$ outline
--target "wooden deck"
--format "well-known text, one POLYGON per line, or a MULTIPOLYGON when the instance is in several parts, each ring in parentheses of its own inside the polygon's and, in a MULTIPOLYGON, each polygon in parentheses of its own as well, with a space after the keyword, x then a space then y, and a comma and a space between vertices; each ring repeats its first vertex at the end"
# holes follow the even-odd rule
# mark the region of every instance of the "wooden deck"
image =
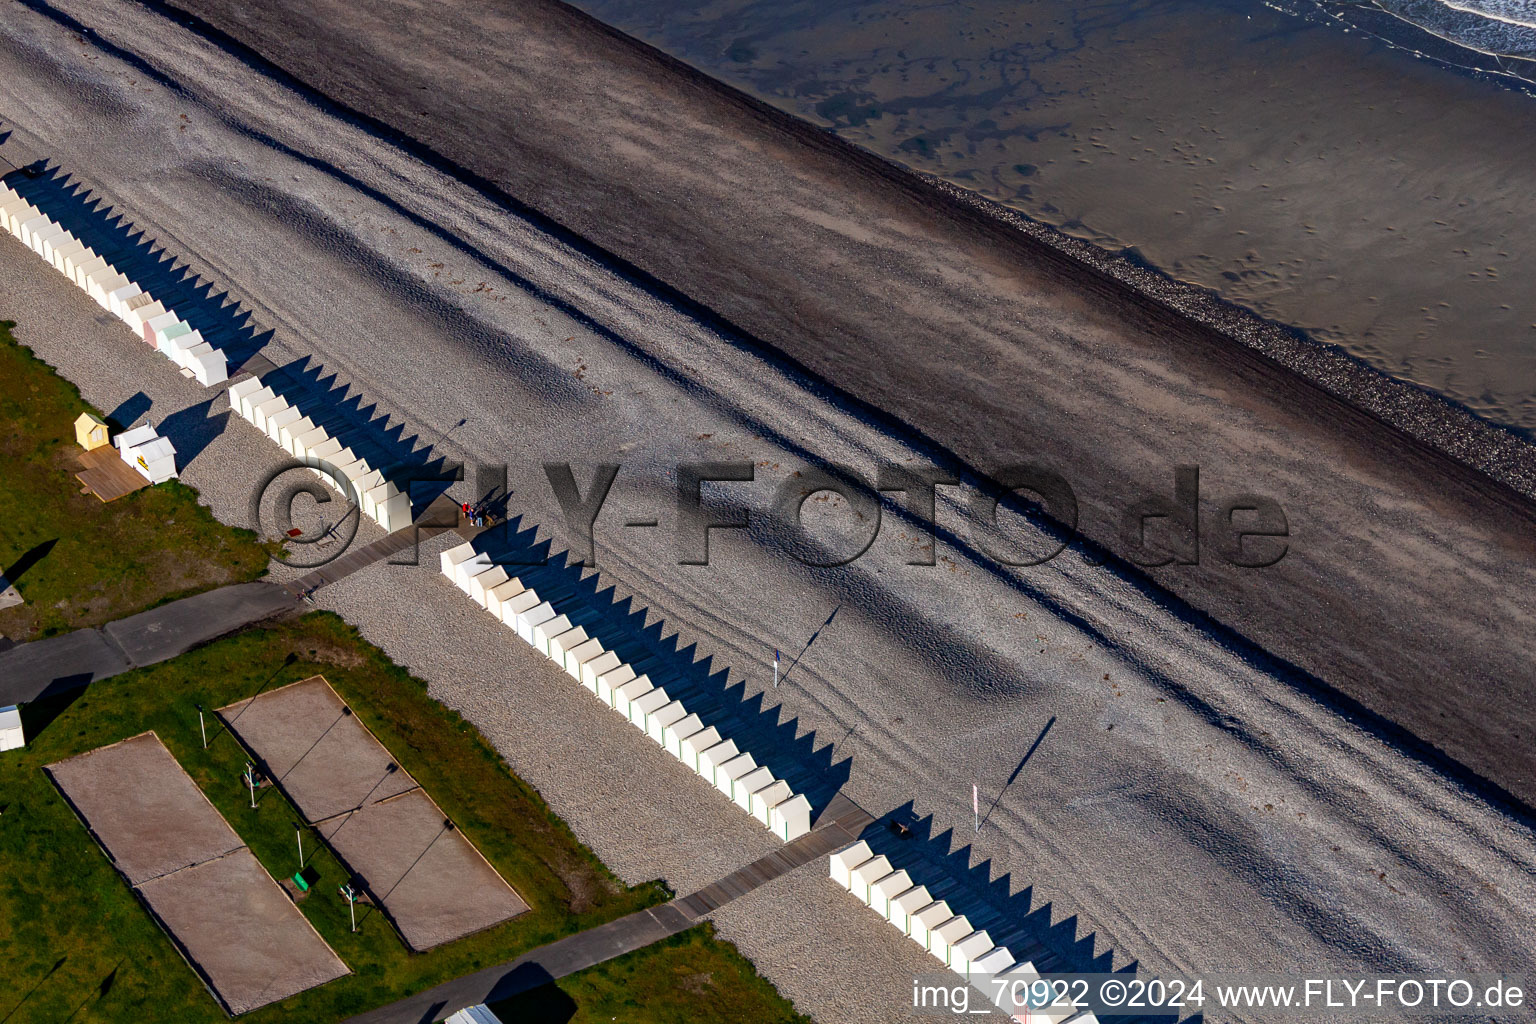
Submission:
POLYGON ((839 792, 819 819, 813 831, 748 865, 690 895, 675 900, 674 904, 692 919, 699 919, 721 906, 797 868, 852 843, 875 819, 839 792))
POLYGON ((81 466, 81 472, 74 474, 83 486, 83 492, 94 493, 102 502, 110 502, 149 485, 148 479, 124 462, 114 446, 107 445, 88 452, 81 452, 76 458, 77 464, 81 466))

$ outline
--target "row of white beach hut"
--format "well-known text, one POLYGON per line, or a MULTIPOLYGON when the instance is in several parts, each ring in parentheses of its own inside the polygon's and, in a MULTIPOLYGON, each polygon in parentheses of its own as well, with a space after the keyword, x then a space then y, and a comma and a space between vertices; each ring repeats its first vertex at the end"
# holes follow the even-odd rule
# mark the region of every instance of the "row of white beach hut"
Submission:
POLYGON ((809 832, 811 807, 807 798, 790 787, 714 727, 707 726, 664 688, 629 664, 533 590, 509 575, 504 566, 493 565, 490 556, 466 542, 441 554, 442 573, 504 625, 557 664, 596 697, 786 842, 809 832))
POLYGON ((965 915, 956 913, 946 900, 935 899, 925 885, 917 884, 906 869, 897 869, 886 856, 875 854, 867 841, 858 841, 831 854, 830 877, 966 981, 986 981, 977 988, 1011 1015, 1028 1010, 1028 1020, 1054 1024, 1071 1019, 1076 1024, 1097 1024, 1091 1012, 1077 1016, 1071 1007, 1050 1005, 1052 992, 1032 963, 1017 961, 1006 947, 996 944, 985 929, 976 929, 965 915))
POLYGON ((201 333, 115 268, 107 258, 46 215, 4 182, 0 182, 0 221, 5 229, 71 280, 102 307, 121 319, 133 332, 207 387, 228 379, 226 355, 202 337, 201 333))
POLYGON ((316 422, 314 416, 304 414, 287 395, 279 394, 271 382, 277 378, 269 374, 266 380, 252 376, 236 382, 228 391, 231 409, 308 467, 325 483, 360 506, 362 512, 390 533, 411 525, 411 506, 409 493, 388 479, 351 446, 355 443, 367 449, 358 435, 362 432, 347 422, 316 422))

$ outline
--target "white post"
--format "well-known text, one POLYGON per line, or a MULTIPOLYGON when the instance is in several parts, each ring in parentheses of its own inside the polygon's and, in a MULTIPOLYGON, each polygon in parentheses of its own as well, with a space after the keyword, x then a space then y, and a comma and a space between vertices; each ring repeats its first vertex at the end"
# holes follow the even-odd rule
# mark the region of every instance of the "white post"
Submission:
POLYGON ((250 790, 251 805, 252 810, 256 808, 256 803, 254 793, 254 765, 247 761, 246 779, 250 790))
POLYGON ((199 704, 198 710, 203 749, 207 750, 207 741, 203 709, 199 704))
POLYGON ((775 648, 774 659, 774 681, 773 685, 776 689, 779 685, 780 665, 780 651, 775 648))
POLYGON ((973 784, 973 814, 975 821, 975 830, 978 834, 980 827, 979 810, 979 791, 977 785, 973 784))
POLYGON ((296 838, 298 846, 299 864, 301 873, 304 867, 304 861, 302 845, 302 830, 296 826, 296 838))

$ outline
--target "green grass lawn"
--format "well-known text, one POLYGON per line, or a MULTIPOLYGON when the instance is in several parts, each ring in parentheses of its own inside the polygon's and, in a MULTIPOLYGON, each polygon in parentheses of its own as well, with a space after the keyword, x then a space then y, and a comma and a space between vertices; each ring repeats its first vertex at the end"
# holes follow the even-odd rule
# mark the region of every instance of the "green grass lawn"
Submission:
POLYGON ((73 422, 82 411, 96 411, 83 401, 75 387, 12 338, 8 323, 0 322, 0 539, 0 574, 42 545, 53 545, 15 581, 27 604, 0 611, 0 634, 21 642, 112 620, 168 600, 222 585, 254 579, 266 572, 271 552, 252 532, 224 526, 196 500, 196 491, 175 481, 140 490, 109 504, 81 491, 73 458, 81 451, 74 439, 73 422))
MULTIPOLYGON (((346 875, 314 833, 305 828, 306 861, 321 877, 300 908, 354 974, 248 1015, 248 1021, 332 1021, 669 898, 659 882, 628 889, 617 880, 464 720, 428 697, 423 683, 404 672, 335 615, 315 612, 301 619, 228 638, 163 664, 96 683, 75 700, 26 706, 30 745, 0 757, 0 953, 9 984, 0 998, 0 1018, 11 1024, 70 1021, 199 1023, 224 1017, 41 770, 48 763, 153 729, 275 878, 298 870, 294 825, 299 816, 275 789, 262 789, 254 812, 240 777, 247 754, 210 716, 208 750, 202 748, 195 706, 216 707, 317 673, 323 674, 404 768, 415 777, 532 908, 515 920, 424 954, 409 953, 382 914, 359 907, 359 932, 351 933, 346 903, 334 892, 346 875)), ((561 982, 567 1013, 509 1014, 508 1021, 803 1021, 735 949, 696 928, 683 936, 561 982)))

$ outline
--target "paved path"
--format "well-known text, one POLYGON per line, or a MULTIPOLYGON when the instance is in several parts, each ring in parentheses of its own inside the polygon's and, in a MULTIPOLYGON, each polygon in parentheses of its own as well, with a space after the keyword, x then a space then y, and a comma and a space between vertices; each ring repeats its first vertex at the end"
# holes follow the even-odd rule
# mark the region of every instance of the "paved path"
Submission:
POLYGON ((458 523, 457 507, 451 500, 441 497, 429 505, 416 526, 403 529, 346 554, 304 576, 283 585, 259 581, 228 586, 177 601, 102 626, 76 630, 57 637, 18 645, 0 653, 0 706, 23 703, 71 690, 133 669, 169 660, 195 647, 277 615, 300 608, 301 596, 401 551, 458 523))
POLYGON ((260 581, 221 588, 170 603, 99 627, 78 630, 57 637, 16 646, 0 654, 0 705, 27 702, 82 686, 136 668, 165 661, 200 645, 299 606, 299 599, 283 587, 260 581))
POLYGON ((813 831, 691 895, 638 912, 536 949, 516 959, 442 984, 347 1020, 346 1024, 431 1024, 467 1006, 500 1001, 646 946, 696 925, 705 915, 725 903, 854 841, 875 819, 839 793, 824 812, 813 831))

